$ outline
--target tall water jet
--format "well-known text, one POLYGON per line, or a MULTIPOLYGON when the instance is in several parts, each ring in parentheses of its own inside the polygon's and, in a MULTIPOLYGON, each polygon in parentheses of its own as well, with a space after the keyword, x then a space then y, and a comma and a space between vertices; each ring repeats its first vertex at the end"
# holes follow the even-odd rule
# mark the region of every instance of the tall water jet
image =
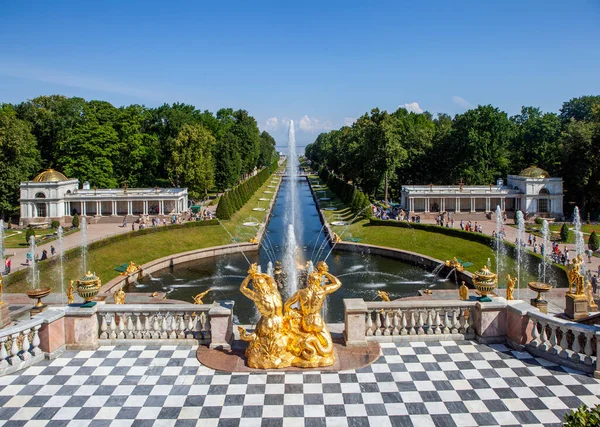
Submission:
POLYGON ((1 268, 3 272, 4 270, 4 248, 3 244, 4 238, 4 222, 1 218, 0 221, 0 261, 2 261, 2 265, 0 265, 0 270, 1 268))
POLYGON ((550 262, 550 256, 551 252, 550 245, 550 234, 548 221, 544 219, 542 229, 542 233, 543 241, 540 250, 543 257, 542 268, 542 276, 541 280, 543 283, 547 283, 547 268, 550 262))
POLYGON ((88 244, 87 233, 87 222, 85 217, 82 217, 80 224, 80 236, 81 258, 81 265, 83 269, 83 274, 87 273, 87 248, 88 244))
POLYGON ((297 264, 298 264, 297 257, 297 248, 293 224, 289 224, 288 226, 285 244, 284 260, 283 261, 282 266, 286 276, 286 291, 288 296, 293 295, 297 290, 298 275, 297 264))
POLYGON ((516 211, 517 233, 517 289, 517 299, 519 299, 520 279, 521 268, 524 264, 523 255, 523 245, 525 237, 525 223, 523 215, 521 211, 516 211))
POLYGON ((270 260, 267 265, 267 274, 272 277, 273 277, 274 273, 273 263, 270 260))
POLYGON ((579 211, 578 207, 575 207, 573 215, 573 222, 576 241, 576 256, 579 255, 583 258, 585 251, 585 243, 582 231, 581 230, 581 220, 579 211))
POLYGON ((58 249, 60 276, 61 291, 61 295, 65 296, 64 281, 64 267, 63 263, 64 259, 63 233, 63 226, 59 226, 57 231, 58 239, 57 241, 58 249))
POLYGON ((502 212, 500 206, 497 206, 495 212, 496 230, 496 274, 499 281, 504 268, 504 262, 505 248, 503 234, 503 227, 502 212))
POLYGON ((31 273, 30 282, 33 290, 38 288, 37 282, 36 259, 36 245, 35 236, 31 235, 33 236, 30 236, 30 243, 31 265, 31 269, 30 271, 31 273))

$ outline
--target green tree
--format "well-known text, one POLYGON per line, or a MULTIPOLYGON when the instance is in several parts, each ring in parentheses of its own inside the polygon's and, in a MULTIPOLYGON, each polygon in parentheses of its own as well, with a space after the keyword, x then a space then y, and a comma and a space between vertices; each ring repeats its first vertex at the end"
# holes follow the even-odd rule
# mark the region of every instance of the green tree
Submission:
POLYGON ((570 233, 570 231, 566 223, 564 223, 561 228, 560 233, 560 235, 561 241, 566 242, 568 242, 570 233))
POLYGON ((28 227, 25 234, 25 239, 27 244, 30 244, 32 235, 34 238, 36 234, 36 233, 34 228, 30 227, 28 227))
POLYGON ((274 158, 276 141, 268 132, 264 131, 260 134, 260 150, 257 164, 259 168, 261 167, 270 166, 272 159, 274 158))
POLYGON ((74 214, 72 220, 72 227, 77 228, 79 228, 80 223, 80 219, 78 214, 74 214))
POLYGON ((167 169, 172 185, 177 186, 187 187, 191 197, 196 198, 204 196, 213 185, 214 181, 214 164, 212 154, 213 146, 215 143, 215 139, 209 131, 201 125, 184 125, 178 136, 173 143, 173 147, 168 164, 167 169))
POLYGON ((217 141, 215 148, 215 184, 218 191, 223 191, 227 188, 231 187, 237 183, 241 175, 242 165, 242 159, 238 147, 238 139, 232 132, 227 132, 217 141))
POLYGON ((592 231, 592 232, 588 241, 588 246, 590 250, 594 251, 598 251, 600 248, 600 238, 597 234, 596 231, 592 231))
POLYGON ((30 131, 30 125, 26 122, 17 118, 15 111, 10 105, 0 103, 0 218, 6 218, 15 212, 18 206, 20 182, 26 181, 32 178, 39 169, 40 155, 37 149, 35 138, 30 131))
POLYGON ((577 98, 573 98, 563 104, 560 110, 560 117, 563 122, 566 123, 573 119, 577 121, 591 121, 593 118, 593 113, 594 107, 600 106, 600 96, 582 96, 577 98))

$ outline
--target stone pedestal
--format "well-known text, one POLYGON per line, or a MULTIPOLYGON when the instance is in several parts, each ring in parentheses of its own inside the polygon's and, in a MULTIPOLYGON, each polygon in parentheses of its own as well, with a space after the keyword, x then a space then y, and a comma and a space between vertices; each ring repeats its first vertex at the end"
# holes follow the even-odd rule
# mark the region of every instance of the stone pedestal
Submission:
POLYGON ((529 314, 531 310, 531 306, 524 301, 518 300, 507 301, 507 344, 511 347, 519 351, 523 351, 526 344, 532 341, 532 335, 534 324, 530 319, 529 314))
POLYGON ((99 327, 96 307, 89 308, 73 307, 70 306, 65 308, 64 329, 66 346, 68 350, 96 350, 99 346, 99 339, 98 335, 99 327))
POLYGON ((538 308, 540 312, 547 314, 548 312, 548 302, 545 300, 539 300, 536 298, 534 298, 530 300, 530 304, 534 307, 538 308))
POLYGON ((476 332, 477 341, 483 344, 500 343, 504 343, 506 339, 507 329, 507 303, 505 299, 500 297, 494 297, 491 302, 485 303, 477 302, 473 311, 472 309, 473 319, 472 324, 476 332))
POLYGON ((365 331, 365 319, 367 311, 367 307, 365 301, 362 299, 344 299, 345 317, 345 329, 344 334, 345 346, 350 347, 367 346, 365 331))
POLYGON ((588 301, 585 295, 578 295, 567 293, 565 297, 566 302, 565 315, 574 320, 578 320, 588 316, 588 301))
POLYGON ((9 311, 8 306, 5 302, 0 302, 0 329, 2 329, 8 326, 12 323, 9 311))
MULTIPOLYGON (((232 309, 223 306, 216 301, 208 312, 210 321, 211 333, 211 338, 210 349, 217 349, 230 350, 233 339, 233 318, 232 309)), ((233 307, 233 301, 226 303, 230 303, 233 307)))
POLYGON ((56 357, 65 349, 65 325, 63 311, 55 310, 48 310, 43 314, 46 317, 39 331, 40 344, 39 347, 50 359, 56 357))

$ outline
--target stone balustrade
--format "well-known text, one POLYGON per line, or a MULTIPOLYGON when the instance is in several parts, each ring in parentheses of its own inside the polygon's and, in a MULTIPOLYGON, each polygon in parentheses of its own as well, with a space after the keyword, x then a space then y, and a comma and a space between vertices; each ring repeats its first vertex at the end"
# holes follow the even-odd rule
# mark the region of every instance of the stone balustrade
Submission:
POLYGON ((525 346, 526 350, 536 356, 552 361, 556 363, 589 373, 593 373, 599 378, 600 370, 598 366, 598 350, 600 334, 600 327, 581 324, 549 315, 536 311, 529 311, 529 319, 533 324, 531 339, 525 346))
POLYGON ((163 344, 171 341, 179 343, 190 340, 195 344, 208 344, 211 340, 210 310, 214 308, 212 304, 197 305, 191 304, 132 304, 114 305, 103 305, 98 308, 99 339, 101 344, 131 341, 154 341, 159 340, 163 344))

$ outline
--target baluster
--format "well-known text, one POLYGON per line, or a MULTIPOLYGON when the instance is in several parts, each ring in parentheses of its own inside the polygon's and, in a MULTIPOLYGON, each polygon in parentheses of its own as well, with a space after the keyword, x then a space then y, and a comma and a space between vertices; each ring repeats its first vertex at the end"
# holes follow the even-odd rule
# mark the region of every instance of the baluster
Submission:
POLYGON ((9 363, 13 364, 18 363, 18 358, 16 357, 19 352, 18 343, 19 332, 11 335, 12 342, 11 351, 11 358, 9 359, 9 363))
POLYGON ((9 337, 5 336, 1 338, 0 339, 0 368, 4 368, 8 366, 8 360, 7 362, 8 354, 8 353, 6 349, 6 343, 9 337))
POLYGON ((408 330, 407 313, 405 312, 399 311, 401 318, 401 327, 402 325, 401 331, 401 335, 405 335, 408 334, 408 330))
POLYGON ((177 339, 178 325, 177 317, 175 313, 174 312, 171 316, 170 328, 171 330, 169 334, 169 338, 172 339, 177 339))
POLYGON ((433 311, 429 310, 427 312, 427 329, 426 333, 429 335, 433 334, 433 319, 432 312, 433 311))
POLYGON ((539 347, 540 349, 547 352, 550 346, 546 332, 546 323, 544 322, 540 322, 541 328, 540 337, 541 343, 539 347))
POLYGON ((32 341, 32 348, 31 353, 35 356, 36 356, 42 353, 42 351, 39 347, 40 343, 41 343, 39 335, 39 331, 42 325, 38 325, 34 327, 34 333, 32 341))
POLYGON ((179 317, 179 328, 178 338, 183 339, 185 338, 185 331, 186 327, 184 317, 185 313, 181 313, 181 314, 179 317))
POLYGON ((397 311, 393 311, 393 325, 392 334, 393 336, 400 335, 400 331, 399 326, 400 328, 400 324, 399 311, 401 314, 401 311, 399 310, 397 311))
POLYGON ((193 338, 194 324, 193 317, 192 313, 189 313, 188 316, 188 322, 186 334, 186 338, 193 338))
POLYGON ((135 329, 133 319, 133 314, 128 313, 126 318, 127 324, 127 339, 134 339, 134 331, 135 329))
POLYGON ((153 323, 152 314, 148 313, 142 313, 145 317, 144 316, 143 337, 145 339, 152 339, 153 337, 152 333, 153 327, 153 323))
POLYGON ((586 343, 583 350, 584 354, 585 355, 583 360, 585 365, 591 365, 593 364, 592 353, 593 355, 592 341, 593 333, 587 333, 587 332, 583 334, 586 340, 586 343))
POLYGON ((562 335, 560 345, 561 350, 559 353, 559 357, 566 359, 570 358, 570 351, 568 348, 568 342, 567 335, 568 329, 565 327, 561 327, 559 326, 560 331, 561 329, 562 335))
POLYGON ((453 334, 457 334, 459 330, 459 325, 457 316, 457 312, 456 310, 452 310, 451 327, 451 331, 453 334))
POLYGON ((20 357, 23 361, 28 360, 31 356, 30 352, 29 354, 30 346, 29 339, 28 334, 29 336, 30 329, 25 329, 27 330, 22 331, 23 337, 22 348, 22 352, 20 353, 20 357))
POLYGON ((375 335, 377 336, 381 336, 382 334, 382 325, 381 316, 379 311, 375 311, 376 321, 376 326, 375 335))
POLYGON ((365 331, 367 336, 373 336, 373 324, 371 311, 366 313, 365 331))
POLYGON ((116 332, 117 328, 116 321, 116 315, 117 314, 113 313, 109 316, 111 316, 110 325, 110 339, 114 339, 113 340, 117 338, 117 334, 116 332))
POLYGON ((551 330, 550 339, 549 337, 550 346, 549 353, 555 355, 559 354, 562 349, 561 348, 558 343, 557 332, 560 328, 560 327, 556 325, 549 324, 551 330))
POLYGON ((534 319, 533 323, 532 334, 532 338, 533 338, 530 344, 530 345, 534 347, 538 347, 542 343, 538 329, 538 321, 534 319))
POLYGON ((435 309, 435 313, 434 324, 435 322, 434 329, 434 334, 439 335, 442 333, 442 330, 440 326, 441 324, 440 314, 440 310, 437 308, 435 309))
POLYGON ((142 324, 140 318, 140 313, 135 313, 136 318, 135 325, 135 339, 142 339, 143 337, 143 329, 142 324))
POLYGON ((447 335, 448 334, 450 334, 451 328, 450 318, 448 314, 448 310, 444 310, 444 324, 443 333, 447 335))
POLYGON ((106 313, 100 313, 101 318, 101 322, 100 329, 101 330, 100 339, 108 339, 108 332, 107 334, 108 326, 106 320, 106 313))
POLYGON ((579 340, 580 334, 581 333, 577 331, 573 331, 574 339, 572 349, 573 349, 573 353, 571 355, 571 360, 575 362, 580 362, 582 358, 581 355, 582 350, 581 345, 579 340))
POLYGON ((410 312, 409 325, 409 335, 416 335, 417 333, 416 328, 415 330, 416 323, 414 314, 414 310, 411 310, 410 312))
POLYGON ((464 332, 465 336, 470 333, 470 323, 471 310, 467 308, 464 312, 464 332))
POLYGON ((166 339, 170 336, 168 334, 169 326, 170 323, 169 320, 170 313, 166 313, 162 315, 162 320, 160 330, 160 338, 165 339, 166 339))
POLYGON ((160 330, 159 317, 159 313, 157 313, 153 315, 153 326, 152 339, 160 339, 160 335, 159 328, 160 330))
POLYGON ((125 313, 123 313, 119 315, 118 329, 119 330, 118 335, 118 339, 125 339, 126 335, 125 333, 126 325, 125 313))
POLYGON ((424 328, 424 323, 422 310, 421 312, 419 309, 418 314, 418 325, 417 334, 420 335, 424 334, 425 333, 424 328))
POLYGON ((211 330, 210 319, 208 315, 208 312, 203 312, 205 315, 204 331, 203 337, 208 340, 210 340, 211 336, 211 330))
POLYGON ((384 330, 383 335, 387 336, 391 335, 391 320, 390 318, 391 310, 388 312, 382 311, 382 315, 384 318, 383 327, 384 325, 384 330))

